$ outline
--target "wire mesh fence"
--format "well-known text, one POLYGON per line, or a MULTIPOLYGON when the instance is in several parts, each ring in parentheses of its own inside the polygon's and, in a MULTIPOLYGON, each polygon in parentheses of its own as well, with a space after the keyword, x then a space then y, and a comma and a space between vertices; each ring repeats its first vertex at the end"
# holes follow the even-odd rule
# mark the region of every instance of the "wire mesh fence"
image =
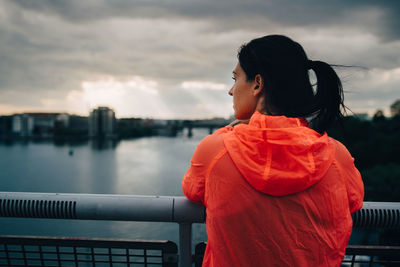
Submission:
POLYGON ((30 237, 0 236, 0 266, 94 266, 98 267, 109 266, 165 266, 167 267, 178 266, 177 245, 170 241, 148 241, 105 239, 38 237, 30 237))
MULTIPOLYGON (((145 241, 113 239, 79 238, 55 237, 42 237, 0 236, 0 266, 94 266, 98 267, 109 266, 117 267, 120 266, 178 266, 178 257, 176 244, 170 241, 145 241)), ((367 266, 373 267, 384 266, 400 266, 400 246, 356 246, 352 245, 347 247, 346 254, 341 266, 356 266, 360 267, 367 266)), ((195 254, 192 258, 196 266, 201 266, 206 244, 203 242, 196 245, 195 254)))
POLYGON ((400 266, 400 246, 358 246, 352 245, 347 247, 346 251, 346 255, 343 261, 341 266, 366 266, 370 267, 391 266, 400 266))
MULTIPOLYGON (((354 267, 380 267, 384 266, 391 267, 396 267, 400 266, 400 247, 396 246, 357 246, 349 245, 346 250, 346 255, 341 265, 341 266, 345 267, 349 266, 354 267)), ((196 245, 195 250, 194 262, 196 267, 201 267, 204 254, 206 246, 206 243, 202 242, 196 245)))

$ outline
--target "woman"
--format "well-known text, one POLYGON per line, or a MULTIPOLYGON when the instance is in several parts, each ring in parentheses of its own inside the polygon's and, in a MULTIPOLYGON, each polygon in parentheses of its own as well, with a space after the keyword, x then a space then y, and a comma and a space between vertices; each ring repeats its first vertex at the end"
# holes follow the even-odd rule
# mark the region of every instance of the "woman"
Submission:
POLYGON ((354 160, 342 144, 326 135, 326 129, 342 116, 343 102, 343 93, 340 81, 334 70, 325 62, 309 60, 299 44, 284 36, 271 35, 256 39, 241 47, 238 53, 238 63, 233 72, 234 84, 229 93, 233 98, 235 117, 242 123, 225 127, 202 140, 194 153, 190 167, 183 179, 183 190, 188 199, 205 205, 207 212, 206 221, 208 240, 202 266, 339 266, 343 259, 352 228, 351 214, 362 207, 363 185, 360 175, 354 164, 354 160), (318 78, 315 91, 309 80, 308 70, 313 70, 318 78))

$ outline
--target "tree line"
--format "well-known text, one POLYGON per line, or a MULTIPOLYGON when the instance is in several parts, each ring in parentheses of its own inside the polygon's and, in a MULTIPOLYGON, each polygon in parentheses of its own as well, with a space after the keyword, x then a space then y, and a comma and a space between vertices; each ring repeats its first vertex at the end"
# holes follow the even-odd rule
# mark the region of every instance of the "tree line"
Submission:
POLYGON ((330 136, 342 142, 348 149, 354 158, 356 167, 360 170, 365 186, 365 201, 389 201, 396 202, 400 201, 400 114, 396 114, 392 117, 385 117, 383 112, 377 111, 372 120, 364 120, 359 118, 355 115, 345 117, 327 132, 330 136))

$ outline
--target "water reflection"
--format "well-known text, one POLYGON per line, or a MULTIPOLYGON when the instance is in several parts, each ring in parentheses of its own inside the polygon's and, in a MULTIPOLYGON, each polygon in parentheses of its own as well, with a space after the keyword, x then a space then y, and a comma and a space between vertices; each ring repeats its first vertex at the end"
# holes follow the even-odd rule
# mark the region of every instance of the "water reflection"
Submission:
POLYGON ((92 149, 96 150, 100 150, 115 149, 119 142, 119 140, 115 139, 104 139, 98 138, 100 139, 91 139, 89 142, 92 149))
MULTIPOLYGON (((76 193, 113 194, 161 195, 177 196, 182 195, 181 180, 190 163, 190 159, 197 144, 208 133, 208 129, 194 129, 192 139, 184 133, 176 137, 149 137, 117 142, 110 140, 97 141, 89 140, 77 142, 68 141, 24 142, 0 143, 0 191, 8 191, 76 193)), ((112 222, 29 219, 0 218, 0 234, 67 236, 124 238, 161 239, 168 239, 178 243, 178 224, 170 223, 112 222)), ((194 242, 205 240, 205 225, 194 226, 194 242)))
POLYGON ((53 140, 53 144, 56 146, 87 146, 87 145, 89 141, 87 138, 79 139, 72 139, 60 138, 56 138, 53 140))
POLYGON ((115 149, 120 141, 121 140, 115 139, 90 139, 86 138, 80 139, 56 138, 46 139, 27 139, 25 138, 15 139, 9 138, 11 139, 4 139, 0 140, 0 146, 24 145, 26 146, 30 144, 51 144, 57 147, 63 147, 68 146, 70 147, 87 146, 89 145, 92 149, 97 150, 115 149))

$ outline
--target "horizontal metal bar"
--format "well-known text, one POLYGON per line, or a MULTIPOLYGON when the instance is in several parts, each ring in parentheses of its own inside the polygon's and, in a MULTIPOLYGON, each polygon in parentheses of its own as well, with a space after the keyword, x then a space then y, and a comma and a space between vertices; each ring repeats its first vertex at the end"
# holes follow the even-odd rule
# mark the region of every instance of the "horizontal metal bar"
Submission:
MULTIPOLYGON (((133 240, 127 239, 93 238, 64 237, 34 236, 0 235, 0 244, 33 246, 43 246, 47 247, 41 252, 50 254, 55 253, 60 253, 67 254, 72 252, 66 251, 57 252, 54 250, 50 251, 45 249, 60 247, 76 247, 83 248, 87 247, 96 248, 129 249, 145 249, 149 250, 163 248, 164 251, 171 252, 177 252, 177 248, 174 242, 166 240, 133 240)), ((159 255, 147 255, 150 257, 162 257, 159 255)), ((30 251, 28 249, 24 252, 39 252, 37 251, 30 251)), ((73 253, 77 254, 82 253, 78 251, 73 253)), ((141 254, 139 255, 132 254, 132 256, 141 256, 141 254)), ((114 253, 107 253, 106 255, 112 254, 115 255, 114 253)), ((8 252, 13 252, 9 248, 8 252)))
POLYGON ((76 194, 40 193, 10 192, 0 192, 0 217, 52 218, 65 219, 100 220, 125 221, 144 221, 167 222, 178 222, 201 223, 205 221, 205 210, 204 206, 192 202, 183 197, 161 196, 116 195, 76 194))
MULTIPOLYGON (((143 221, 166 222, 189 223, 204 223, 206 215, 204 206, 191 202, 184 197, 170 196, 149 196, 127 195, 83 194, 34 193, 14 192, 0 192, 0 217, 54 218, 65 219, 101 220, 124 221, 143 221)), ((400 229, 400 202, 364 202, 363 208, 359 211, 353 214, 354 227, 359 228, 375 228, 400 229)))
POLYGON ((378 228, 393 229, 400 229, 400 202, 364 202, 362 209, 358 211, 353 214, 353 226, 357 228, 370 228, 374 229, 378 228))
POLYGON ((382 246, 362 245, 348 245, 346 249, 346 255, 358 255, 379 256, 386 256, 397 255, 398 260, 400 261, 400 246, 382 246))

